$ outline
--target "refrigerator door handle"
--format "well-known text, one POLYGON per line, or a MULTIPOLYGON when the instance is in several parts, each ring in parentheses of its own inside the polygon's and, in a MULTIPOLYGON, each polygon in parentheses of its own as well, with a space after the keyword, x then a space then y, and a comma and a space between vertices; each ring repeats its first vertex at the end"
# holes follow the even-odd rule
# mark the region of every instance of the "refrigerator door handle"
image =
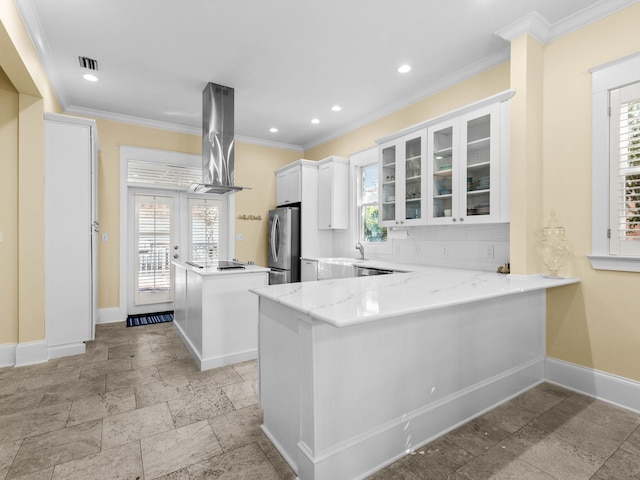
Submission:
POLYGON ((274 262, 278 262, 279 238, 279 216, 275 215, 273 219, 272 227, 271 232, 271 251, 274 262))

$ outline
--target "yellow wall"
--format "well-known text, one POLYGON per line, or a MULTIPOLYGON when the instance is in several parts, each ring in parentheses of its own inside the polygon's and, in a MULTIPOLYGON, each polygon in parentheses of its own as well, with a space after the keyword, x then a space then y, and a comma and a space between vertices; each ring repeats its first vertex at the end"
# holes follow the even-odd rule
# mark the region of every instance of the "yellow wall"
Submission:
POLYGON ((17 189, 18 181, 18 92, 0 67, 0 207, 0 229, 4 238, 0 244, 0 304, 4 313, 0 317, 0 343, 16 343, 18 336, 18 287, 17 283, 18 273, 18 237, 17 233, 18 215, 18 193, 17 189))
POLYGON ((541 199, 545 221, 554 208, 560 221, 567 230, 567 238, 575 254, 568 273, 581 278, 581 285, 549 291, 548 298, 547 350, 549 356, 635 380, 640 382, 640 328, 639 315, 635 301, 640 290, 640 274, 593 270, 586 256, 591 253, 591 134, 591 76, 589 69, 640 51, 640 36, 637 31, 640 20, 640 5, 637 4, 547 45, 544 52, 543 194, 541 199))
POLYGON ((235 195, 235 202, 236 216, 260 216, 262 220, 242 220, 236 219, 235 224, 236 239, 240 233, 243 239, 235 242, 235 257, 242 261, 253 261, 259 265, 267 265, 267 249, 268 211, 275 207, 276 201, 275 191, 276 187, 274 171, 280 167, 302 158, 302 152, 272 148, 257 145, 237 143, 235 157, 235 185, 252 188, 235 195))

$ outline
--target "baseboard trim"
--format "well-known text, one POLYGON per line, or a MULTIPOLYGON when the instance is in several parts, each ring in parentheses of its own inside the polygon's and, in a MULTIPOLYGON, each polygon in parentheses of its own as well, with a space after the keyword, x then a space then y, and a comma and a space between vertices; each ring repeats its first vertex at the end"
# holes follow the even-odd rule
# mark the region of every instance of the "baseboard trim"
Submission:
POLYGON ((4 344, 0 345, 0 367, 15 366, 15 359, 16 355, 15 353, 17 344, 13 343, 14 344, 4 344))
POLYGON ((51 359, 74 355, 84 354, 86 351, 86 346, 84 342, 77 342, 79 343, 68 344, 56 346, 48 347, 48 358, 51 359))
POLYGON ((205 370, 212 369, 256 359, 258 358, 258 354, 257 349, 250 350, 228 354, 216 357, 200 358, 200 369, 205 370))
POLYGON ((111 323, 122 322, 126 321, 126 311, 124 314, 119 307, 108 308, 98 309, 97 316, 97 320, 96 324, 106 324, 111 323))
POLYGON ((15 365, 16 367, 48 362, 48 345, 46 341, 39 341, 18 343, 15 350, 15 365))
POLYGON ((547 357, 545 361, 545 380, 563 387, 636 412, 640 412, 640 383, 629 379, 567 362, 547 357))

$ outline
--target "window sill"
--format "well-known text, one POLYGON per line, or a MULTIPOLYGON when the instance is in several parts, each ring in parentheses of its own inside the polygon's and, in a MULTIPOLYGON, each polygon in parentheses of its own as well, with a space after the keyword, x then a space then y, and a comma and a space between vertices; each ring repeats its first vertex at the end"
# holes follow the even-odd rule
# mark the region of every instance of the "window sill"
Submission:
POLYGON ((593 269, 600 270, 625 271, 628 272, 640 272, 640 257, 619 256, 609 255, 599 255, 591 254, 593 255, 587 255, 591 263, 593 269))

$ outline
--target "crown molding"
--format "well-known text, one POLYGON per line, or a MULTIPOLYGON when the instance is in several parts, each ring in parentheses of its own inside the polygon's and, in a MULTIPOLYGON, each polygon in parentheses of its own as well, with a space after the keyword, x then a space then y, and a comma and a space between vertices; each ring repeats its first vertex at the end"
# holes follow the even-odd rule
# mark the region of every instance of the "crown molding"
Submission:
MULTIPOLYGON (((72 107, 65 109, 65 114, 73 114, 91 118, 95 118, 138 126, 176 132, 202 137, 202 129, 197 127, 193 127, 148 119, 132 116, 79 107, 72 107)), ((270 141, 237 135, 235 137, 236 141, 241 143, 258 145, 273 148, 303 152, 302 146, 270 141)))
POLYGON ((578 12, 552 25, 536 11, 534 11, 509 25, 495 32, 496 35, 510 42, 522 34, 528 33, 534 36, 540 43, 545 44, 549 43, 563 36, 573 32, 585 26, 628 7, 639 2, 640 0, 602 0, 597 3, 578 12))
POLYGON ((402 101, 391 104, 364 117, 344 128, 338 131, 309 143, 303 146, 305 151, 333 140, 399 111, 422 100, 498 65, 499 65, 510 59, 510 50, 508 46, 482 59, 467 66, 449 75, 442 77, 435 81, 430 83, 424 88, 417 91, 412 95, 405 98, 402 101))

